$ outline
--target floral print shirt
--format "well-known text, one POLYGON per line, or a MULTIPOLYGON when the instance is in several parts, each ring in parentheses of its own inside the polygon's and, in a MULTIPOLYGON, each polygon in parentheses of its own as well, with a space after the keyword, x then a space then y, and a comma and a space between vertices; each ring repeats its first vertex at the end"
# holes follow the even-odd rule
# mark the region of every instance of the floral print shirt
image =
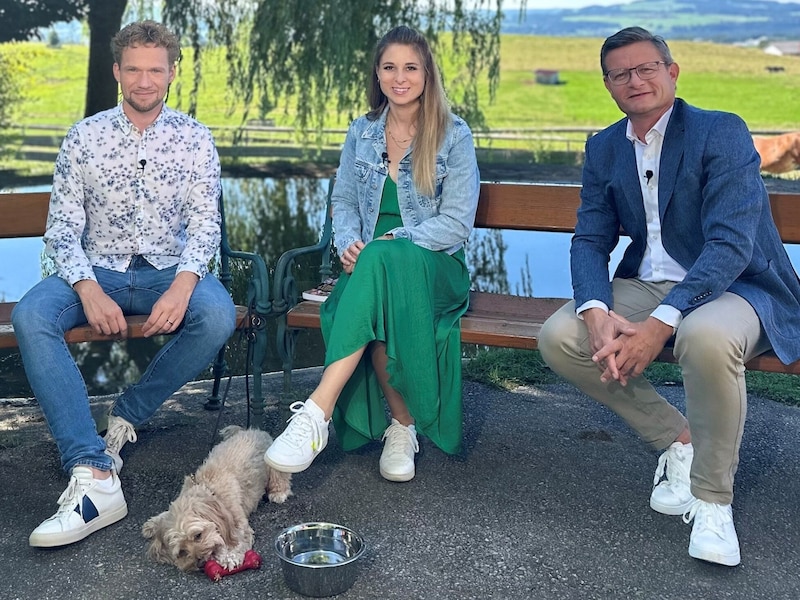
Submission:
POLYGON ((101 267, 123 273, 137 254, 159 269, 177 265, 177 271, 190 271, 203 278, 220 242, 220 163, 211 133, 207 128, 188 116, 164 105, 157 119, 142 133, 133 125, 119 105, 78 122, 67 133, 56 161, 45 239, 46 254, 55 262, 57 274, 71 284, 84 279, 96 280, 92 267, 101 267))

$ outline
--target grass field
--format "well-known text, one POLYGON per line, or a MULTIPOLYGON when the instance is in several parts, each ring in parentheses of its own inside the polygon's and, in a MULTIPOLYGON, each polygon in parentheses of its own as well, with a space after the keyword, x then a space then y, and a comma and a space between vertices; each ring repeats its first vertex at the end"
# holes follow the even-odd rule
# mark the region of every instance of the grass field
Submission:
MULTIPOLYGON (((488 105, 488 85, 483 91, 483 102, 488 124, 493 129, 561 127, 603 127, 619 118, 620 114, 604 87, 599 71, 599 50, 602 40, 593 38, 559 38, 528 36, 503 36, 500 86, 494 104, 488 105), (535 84, 533 72, 539 68, 559 69, 564 85, 548 86, 535 84)), ((737 112, 752 130, 789 130, 798 128, 797 96, 800 91, 800 57, 778 57, 767 55, 758 49, 707 43, 677 41, 671 44, 673 56, 680 66, 679 95, 697 106, 737 112), (784 71, 776 73, 766 72, 767 65, 782 66, 784 71)), ((67 126, 83 116, 88 48, 81 46, 48 47, 43 43, 27 42, 0 45, 0 51, 15 55, 24 66, 23 87, 26 98, 18 118, 19 125, 42 124, 67 126)), ((199 99, 198 118, 211 126, 235 126, 241 124, 242 106, 236 106, 225 84, 225 64, 221 52, 209 51, 204 56, 204 78, 199 99)), ((186 107, 186 95, 191 83, 191 56, 187 56, 172 90, 170 104, 179 107, 181 94, 186 107)), ((292 113, 281 108, 268 115, 279 125, 291 125, 292 113)), ((331 127, 346 127, 346 118, 332 113, 327 124, 331 127)))

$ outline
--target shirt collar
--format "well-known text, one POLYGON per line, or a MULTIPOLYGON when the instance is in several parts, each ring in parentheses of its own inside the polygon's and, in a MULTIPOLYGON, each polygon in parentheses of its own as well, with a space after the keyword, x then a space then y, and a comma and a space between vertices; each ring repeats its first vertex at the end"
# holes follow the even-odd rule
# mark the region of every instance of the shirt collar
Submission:
MULTIPOLYGON (((125 136, 130 135, 134 128, 133 124, 125 113, 122 107, 122 101, 114 109, 115 113, 113 117, 117 125, 125 136)), ((166 104, 162 104, 162 108, 155 120, 148 128, 153 126, 165 117, 165 113, 169 110, 166 104)))
MULTIPOLYGON (((665 136, 666 128, 674 108, 674 104, 665 112, 648 132, 645 137, 646 140, 654 130, 656 132, 663 138, 665 136)), ((634 132, 630 119, 628 118, 626 128, 626 137, 632 142, 640 141, 634 132)))

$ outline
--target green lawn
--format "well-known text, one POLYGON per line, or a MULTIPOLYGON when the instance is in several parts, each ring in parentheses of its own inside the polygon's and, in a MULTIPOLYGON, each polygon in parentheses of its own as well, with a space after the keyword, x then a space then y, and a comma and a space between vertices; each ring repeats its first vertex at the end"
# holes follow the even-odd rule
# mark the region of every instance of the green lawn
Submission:
MULTIPOLYGON (((481 348, 470 353, 470 359, 463 363, 463 375, 467 379, 502 389, 512 389, 521 385, 527 386, 554 383, 563 381, 547 367, 538 351, 532 351, 497 348, 481 348)), ((800 407, 800 392, 798 392, 798 376, 754 371, 746 371, 747 393, 786 404, 800 407)), ((643 372, 652 385, 682 385, 683 381, 680 368, 677 364, 663 363, 653 363, 643 372)))
MULTIPOLYGON (((502 36, 501 80, 495 103, 488 106, 488 86, 483 86, 483 101, 488 124, 493 129, 560 127, 603 127, 619 118, 620 114, 603 86, 599 71, 599 50, 602 40, 594 38, 557 38, 538 36, 502 36), (536 68, 558 69, 565 84, 557 86, 536 85, 533 74, 536 68)), ((772 129, 783 130, 797 128, 797 98, 800 91, 800 60, 796 57, 776 57, 767 55, 758 49, 707 43, 677 41, 671 44, 673 55, 681 67, 679 94, 692 104, 736 112, 755 130, 772 129), (785 70, 779 73, 766 72, 766 65, 781 65, 785 70)), ((88 47, 68 45, 56 49, 37 42, 0 44, 0 51, 16 54, 25 66, 23 86, 27 98, 18 118, 21 125, 33 124, 68 125, 80 118, 83 112, 88 47)), ((210 50, 204 56, 204 80, 200 90, 198 118, 210 126, 239 125, 243 113, 225 84, 226 65, 221 52, 210 50)), ((191 56, 188 52, 169 100, 172 106, 185 105, 192 74, 191 56)), ((278 124, 291 125, 292 113, 281 107, 268 116, 278 124)), ((329 127, 345 127, 347 121, 332 111, 327 122, 329 127)))

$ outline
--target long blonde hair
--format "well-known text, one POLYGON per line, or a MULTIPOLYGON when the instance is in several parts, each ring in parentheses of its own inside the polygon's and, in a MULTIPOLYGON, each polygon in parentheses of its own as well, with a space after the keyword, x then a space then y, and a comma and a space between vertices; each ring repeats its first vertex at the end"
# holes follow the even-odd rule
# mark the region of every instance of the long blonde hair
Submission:
POLYGON ((450 120, 448 104, 441 81, 440 72, 435 62, 429 45, 424 36, 415 30, 406 26, 398 26, 387 32, 376 45, 371 73, 369 77, 368 98, 370 110, 366 117, 371 120, 379 118, 388 103, 388 99, 381 89, 376 73, 384 52, 389 45, 396 44, 411 46, 416 51, 424 68, 425 84, 417 114, 416 128, 417 132, 411 152, 413 182, 417 190, 431 197, 435 193, 436 177, 436 156, 445 136, 450 120))

